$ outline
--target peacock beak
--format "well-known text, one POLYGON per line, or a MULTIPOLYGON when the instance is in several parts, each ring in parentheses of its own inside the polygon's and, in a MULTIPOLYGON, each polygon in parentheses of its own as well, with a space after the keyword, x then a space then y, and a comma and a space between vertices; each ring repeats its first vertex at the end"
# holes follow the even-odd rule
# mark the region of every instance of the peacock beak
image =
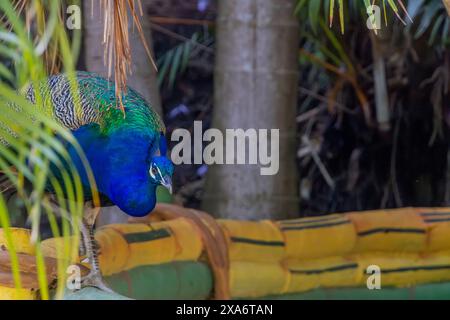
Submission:
POLYGON ((163 186, 168 189, 169 193, 172 194, 172 182, 171 177, 167 176, 164 176, 164 177, 161 183, 162 185, 163 186))

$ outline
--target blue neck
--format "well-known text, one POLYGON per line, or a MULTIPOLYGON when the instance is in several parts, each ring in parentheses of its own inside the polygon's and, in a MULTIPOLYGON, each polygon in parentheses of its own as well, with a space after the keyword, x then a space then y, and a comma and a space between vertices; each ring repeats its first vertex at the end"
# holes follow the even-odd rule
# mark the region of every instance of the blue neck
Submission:
MULTIPOLYGON (((107 136, 99 136, 97 128, 88 125, 80 128, 73 133, 82 147, 90 164, 96 180, 98 189, 101 193, 105 195, 124 212, 132 216, 144 216, 148 214, 153 210, 156 203, 156 189, 157 185, 152 183, 148 174, 149 162, 149 147, 148 138, 135 134, 130 133, 130 131, 119 131, 107 136)), ((84 184, 88 185, 85 173, 82 178, 84 184)), ((79 168, 79 172, 84 171, 79 168)))

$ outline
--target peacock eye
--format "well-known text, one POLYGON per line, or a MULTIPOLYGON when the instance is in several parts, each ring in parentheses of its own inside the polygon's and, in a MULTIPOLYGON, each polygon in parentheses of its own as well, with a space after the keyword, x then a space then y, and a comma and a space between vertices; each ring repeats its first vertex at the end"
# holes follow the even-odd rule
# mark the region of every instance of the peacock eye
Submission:
POLYGON ((155 175, 157 174, 157 169, 154 167, 152 167, 151 170, 152 174, 155 175))

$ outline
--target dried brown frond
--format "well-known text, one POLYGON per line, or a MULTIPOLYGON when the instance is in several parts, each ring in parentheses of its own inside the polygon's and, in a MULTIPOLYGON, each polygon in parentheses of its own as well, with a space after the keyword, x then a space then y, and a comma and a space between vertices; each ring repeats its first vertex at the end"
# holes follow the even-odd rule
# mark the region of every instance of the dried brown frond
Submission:
MULTIPOLYGON (((126 92, 127 76, 131 69, 131 49, 129 39, 129 24, 130 16, 134 26, 139 34, 148 56, 156 70, 156 65, 152 57, 144 36, 141 24, 138 16, 142 16, 143 12, 140 0, 101 0, 101 8, 104 15, 104 31, 103 40, 105 48, 104 55, 104 59, 108 66, 108 75, 110 78, 112 71, 114 65, 114 74, 116 99, 119 107, 124 111, 122 100, 122 94, 126 92)), ((91 6, 94 4, 91 1, 91 6)))
MULTIPOLYGON (((48 17, 48 13, 45 7, 41 1, 19 0, 13 0, 12 3, 14 9, 18 15, 24 15, 25 27, 28 33, 32 34, 34 43, 38 43, 46 31, 46 24, 48 17)), ((62 67, 62 63, 57 44, 50 40, 43 53, 47 74, 54 74, 59 73, 62 67)), ((9 30, 13 29, 4 15, 0 17, 0 24, 4 26, 9 30)), ((58 16, 61 24, 64 24, 63 8, 62 6, 58 16)))
MULTIPOLYGON (((13 0, 12 2, 14 10, 19 14, 23 12, 24 9, 27 4, 28 0, 13 0)), ((0 17, 0 25, 8 26, 8 22, 6 18, 6 16, 5 14, 0 17)), ((10 29, 9 27, 8 29, 10 29)))
POLYGON ((450 17, 450 0, 443 0, 444 6, 445 6, 447 11, 450 17))

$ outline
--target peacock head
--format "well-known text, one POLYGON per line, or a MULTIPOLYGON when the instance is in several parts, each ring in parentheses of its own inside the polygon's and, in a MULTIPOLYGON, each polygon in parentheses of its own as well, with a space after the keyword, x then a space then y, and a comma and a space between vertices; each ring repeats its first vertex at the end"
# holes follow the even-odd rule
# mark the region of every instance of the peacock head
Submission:
POLYGON ((161 185, 169 190, 170 193, 172 193, 172 177, 174 169, 173 163, 165 156, 157 156, 152 158, 149 171, 150 177, 152 183, 157 185, 161 185))

